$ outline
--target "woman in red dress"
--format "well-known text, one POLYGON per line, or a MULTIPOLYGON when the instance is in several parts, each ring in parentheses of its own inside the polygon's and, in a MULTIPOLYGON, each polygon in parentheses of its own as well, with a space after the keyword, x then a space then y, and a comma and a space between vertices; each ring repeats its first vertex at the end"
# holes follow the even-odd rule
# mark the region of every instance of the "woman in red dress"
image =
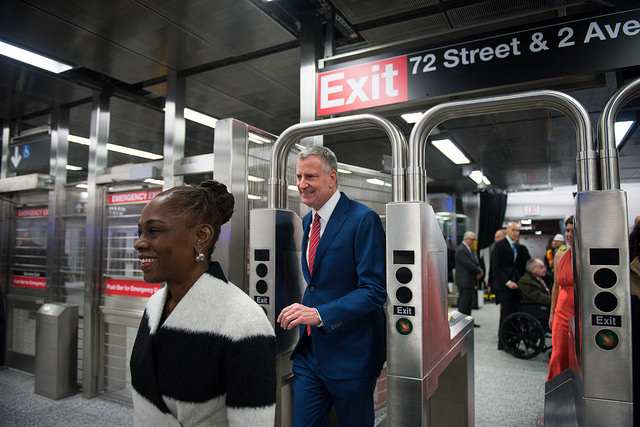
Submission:
POLYGON ((552 350, 547 381, 549 380, 569 367, 570 354, 569 331, 569 317, 574 317, 574 292, 572 251, 571 247, 573 242, 573 215, 565 221, 565 240, 570 249, 557 252, 554 258, 554 282, 552 291, 549 323, 552 333, 552 350))

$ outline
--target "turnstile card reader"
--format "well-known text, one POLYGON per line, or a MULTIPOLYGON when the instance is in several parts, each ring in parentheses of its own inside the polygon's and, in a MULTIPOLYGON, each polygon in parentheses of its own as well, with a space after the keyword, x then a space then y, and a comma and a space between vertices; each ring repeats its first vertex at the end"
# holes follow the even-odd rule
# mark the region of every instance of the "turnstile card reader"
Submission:
POLYGON ((300 329, 296 328, 286 331, 276 324, 277 317, 284 307, 297 302, 301 302, 306 284, 301 271, 301 261, 302 221, 295 212, 283 209, 258 209, 250 211, 249 262, 249 296, 262 307, 275 330, 277 343, 276 356, 277 390, 277 404, 276 425, 285 427, 291 424, 292 404, 292 373, 290 356, 298 339, 300 329))
POLYGON ((449 319, 447 300, 447 274, 446 245, 432 207, 423 202, 401 202, 387 204, 387 287, 388 297, 386 305, 387 321, 387 363, 388 387, 387 426, 422 426, 455 425, 462 426, 474 424, 474 398, 473 321, 470 317, 456 313, 449 319))

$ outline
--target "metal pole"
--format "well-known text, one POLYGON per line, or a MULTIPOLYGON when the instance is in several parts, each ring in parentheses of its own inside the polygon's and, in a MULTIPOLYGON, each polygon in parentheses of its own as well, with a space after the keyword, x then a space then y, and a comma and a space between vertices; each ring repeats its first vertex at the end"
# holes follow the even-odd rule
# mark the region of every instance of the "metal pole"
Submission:
POLYGON ((67 180, 67 173, 66 168, 68 157, 69 113, 69 109, 57 106, 53 110, 52 117, 50 171, 49 173, 54 180, 53 188, 49 191, 48 218, 46 276, 46 302, 63 302, 61 290, 64 284, 62 271, 64 255, 64 224, 63 220, 65 196, 65 187, 67 180))
POLYGON ((285 208, 287 203, 286 166, 287 156, 292 146, 298 141, 303 138, 316 135, 325 135, 374 128, 382 130, 389 138, 392 148, 393 167, 392 172, 392 192, 393 201, 404 201, 405 194, 404 185, 404 172, 407 144, 404 135, 390 122, 382 117, 371 114, 361 114, 350 116, 321 120, 296 124, 283 131, 274 144, 271 160, 271 177, 268 183, 269 189, 268 198, 269 208, 285 208))
POLYGON ((578 146, 576 175, 577 173, 578 191, 591 190, 596 189, 597 175, 597 154, 595 150, 590 119, 587 110, 573 98, 561 92, 546 90, 540 90, 507 95, 444 103, 433 107, 424 113, 420 120, 414 125, 410 137, 407 181, 409 201, 421 200, 426 197, 423 180, 427 139, 432 131, 441 123, 447 120, 457 118, 530 109, 545 108, 556 110, 565 114, 573 123, 576 129, 578 146))
POLYGON ((98 313, 101 294, 102 244, 102 209, 105 204, 103 187, 97 187, 97 176, 107 167, 107 144, 109 136, 110 110, 110 91, 105 88, 99 93, 94 95, 92 104, 87 189, 86 237, 84 315, 84 324, 83 383, 83 397, 88 398, 98 395, 98 381, 100 361, 100 318, 98 313))
POLYGON ((640 79, 636 79, 619 89, 608 101, 601 114, 598 124, 598 146, 600 157, 600 168, 601 190, 611 190, 620 189, 619 162, 619 154, 615 142, 615 120, 619 111, 625 104, 634 99, 640 94, 640 79))

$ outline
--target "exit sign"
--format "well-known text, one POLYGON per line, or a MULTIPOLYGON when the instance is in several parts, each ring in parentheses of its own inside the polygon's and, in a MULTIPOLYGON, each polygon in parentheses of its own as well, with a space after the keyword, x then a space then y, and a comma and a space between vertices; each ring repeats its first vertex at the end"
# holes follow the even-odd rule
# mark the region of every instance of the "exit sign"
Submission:
POLYGON ((524 208, 524 215, 527 216, 536 216, 540 215, 540 206, 538 205, 526 205, 524 208))

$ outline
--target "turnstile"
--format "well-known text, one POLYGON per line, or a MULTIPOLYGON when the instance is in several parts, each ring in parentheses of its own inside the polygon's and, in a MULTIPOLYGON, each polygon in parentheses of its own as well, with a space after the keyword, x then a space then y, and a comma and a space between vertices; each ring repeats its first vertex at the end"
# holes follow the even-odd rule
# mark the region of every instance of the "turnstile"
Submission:
POLYGON ((277 410, 276 419, 276 426, 287 426, 291 424, 292 402, 293 393, 292 386, 292 372, 290 356, 298 339, 298 328, 286 331, 276 325, 276 319, 283 308, 293 303, 302 301, 305 285, 300 262, 301 257, 302 223, 300 217, 294 212, 281 209, 258 209, 250 212, 250 296, 262 307, 274 328, 276 333, 277 410))
POLYGON ((633 419, 633 396, 631 314, 626 194, 620 190, 618 154, 615 144, 614 124, 617 113, 624 104, 640 95, 640 78, 626 85, 615 93, 604 108, 598 124, 600 177, 599 188, 580 188, 575 198, 574 265, 575 316, 570 324, 572 366, 546 383, 545 424, 552 426, 596 426, 605 425, 632 426, 640 421, 633 419))
POLYGON ((276 420, 276 426, 291 426, 292 408, 292 375, 290 356, 297 341, 299 332, 298 327, 286 332, 276 324, 277 316, 284 307, 296 302, 301 302, 306 285, 301 270, 301 261, 302 222, 297 213, 286 209, 287 201, 286 169, 287 163, 287 156, 295 143, 305 137, 357 130, 367 128, 376 128, 386 133, 391 142, 395 161, 392 190, 395 202, 402 199, 404 192, 404 158, 406 150, 406 143, 403 136, 390 122, 377 116, 366 114, 341 118, 302 123, 290 127, 281 134, 273 148, 271 160, 271 179, 269 183, 269 209, 255 209, 250 212, 250 283, 249 294, 264 310, 275 329, 277 341, 277 372, 278 382, 276 420))
POLYGON ((565 113, 576 126, 580 147, 578 151, 578 169, 586 187, 595 181, 595 159, 593 153, 589 116, 585 109, 572 98, 562 93, 550 91, 535 91, 517 94, 446 103, 430 108, 413 127, 409 143, 409 161, 407 177, 408 202, 388 206, 387 222, 395 228, 388 230, 388 267, 387 272, 389 300, 387 305, 388 323, 388 375, 389 387, 388 426, 474 425, 473 366, 473 338, 471 318, 461 315, 446 319, 446 250, 441 233, 433 224, 433 211, 421 201, 426 199, 425 145, 430 134, 441 122, 454 118, 536 108, 551 108, 565 113), (410 232, 419 228, 420 233, 410 232))
POLYGON ((433 426, 448 425, 463 426, 474 425, 474 368, 473 319, 456 311, 448 318, 446 245, 432 207, 423 201, 387 204, 387 349, 388 391, 387 426, 433 426))

